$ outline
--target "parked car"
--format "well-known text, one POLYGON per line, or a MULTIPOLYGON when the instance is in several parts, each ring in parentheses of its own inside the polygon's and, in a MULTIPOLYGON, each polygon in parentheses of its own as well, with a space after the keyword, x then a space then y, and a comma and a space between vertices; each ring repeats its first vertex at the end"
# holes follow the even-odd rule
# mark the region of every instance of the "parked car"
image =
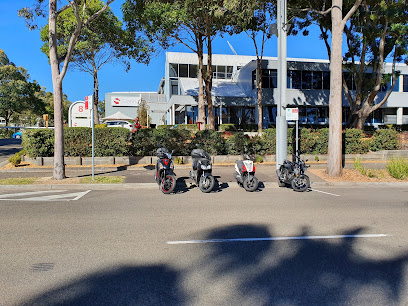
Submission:
POLYGON ((116 120, 114 121, 106 121, 107 127, 122 127, 126 128, 130 130, 132 130, 133 126, 133 124, 127 121, 120 120, 116 120))
POLYGON ((17 132, 12 135, 12 138, 17 139, 21 139, 22 137, 22 132, 20 131, 17 132))

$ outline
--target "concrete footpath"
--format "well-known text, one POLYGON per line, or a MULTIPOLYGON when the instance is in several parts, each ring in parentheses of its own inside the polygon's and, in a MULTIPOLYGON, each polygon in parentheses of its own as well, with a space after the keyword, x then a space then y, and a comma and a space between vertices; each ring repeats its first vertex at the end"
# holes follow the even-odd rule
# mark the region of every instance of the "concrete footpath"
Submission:
MULTIPOLYGON (((158 188, 154 180, 154 165, 138 165, 136 166, 99 166, 95 167, 95 177, 102 176, 120 176, 124 177, 124 183, 116 184, 84 184, 72 183, 68 180, 58 181, 52 181, 53 170, 52 167, 18 167, 10 169, 0 169, 0 179, 37 177, 44 178, 44 183, 28 185, 0 185, 0 189, 26 189, 33 190, 40 189, 75 189, 108 190, 121 190, 143 188, 158 188)), ((377 183, 337 182, 339 183, 328 182, 309 171, 306 171, 310 178, 312 188, 319 186, 351 187, 372 186, 384 186, 408 187, 408 183, 404 182, 399 183, 389 183, 383 182, 377 183)), ((278 188, 275 163, 264 163, 262 164, 256 164, 256 175, 260 183, 260 188, 278 188)), ((234 169, 234 164, 229 164, 217 165, 213 165, 213 174, 217 181, 216 188, 238 187, 233 177, 234 169)), ((177 188, 189 188, 194 185, 189 177, 189 172, 192 166, 187 164, 185 165, 175 165, 175 171, 177 179, 177 188)), ((83 178, 92 176, 92 167, 70 167, 66 166, 66 178, 83 178)), ((371 169, 385 169, 387 163, 383 162, 377 161, 375 162, 366 162, 362 164, 371 169)), ((326 163, 317 163, 313 162, 309 163, 312 169, 326 169, 326 163)), ((353 168, 353 163, 346 163, 345 168, 353 168)))

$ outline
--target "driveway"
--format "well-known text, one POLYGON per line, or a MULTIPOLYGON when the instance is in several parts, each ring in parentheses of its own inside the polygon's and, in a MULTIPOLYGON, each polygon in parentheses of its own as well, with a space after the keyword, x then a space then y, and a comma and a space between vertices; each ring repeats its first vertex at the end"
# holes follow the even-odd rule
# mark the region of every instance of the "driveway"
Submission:
POLYGON ((0 139, 0 166, 2 166, 6 163, 8 162, 9 157, 22 150, 21 139, 15 139, 9 138, 11 139, 0 139))

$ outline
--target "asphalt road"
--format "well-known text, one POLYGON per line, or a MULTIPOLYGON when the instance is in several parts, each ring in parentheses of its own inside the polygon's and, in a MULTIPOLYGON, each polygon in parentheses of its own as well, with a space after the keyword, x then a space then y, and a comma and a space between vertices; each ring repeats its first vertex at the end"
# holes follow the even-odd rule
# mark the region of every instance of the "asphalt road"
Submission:
POLYGON ((20 139, 0 139, 0 165, 2 165, 8 162, 9 157, 18 152, 22 150, 21 141, 20 139))
POLYGON ((0 191, 0 305, 38 304, 43 305, 302 305, 408 305, 408 226, 408 189, 396 187, 387 189, 374 188, 325 188, 299 194, 287 188, 266 188, 254 193, 246 193, 242 188, 229 187, 210 194, 203 194, 197 189, 181 190, 175 194, 165 196, 156 188, 150 188, 124 191, 92 191, 75 194, 59 200, 55 197, 65 195, 65 191, 43 194, 21 194, 24 190, 18 192, 0 191))

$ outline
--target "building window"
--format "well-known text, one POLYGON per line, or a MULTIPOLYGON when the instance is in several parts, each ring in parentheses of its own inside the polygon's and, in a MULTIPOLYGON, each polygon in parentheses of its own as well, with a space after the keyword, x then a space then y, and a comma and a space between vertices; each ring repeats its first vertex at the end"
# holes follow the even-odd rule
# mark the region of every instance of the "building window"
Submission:
POLYGON ((292 70, 294 71, 291 71, 291 88, 296 89, 302 89, 302 76, 301 71, 296 70, 292 70))
POLYGON ((178 77, 178 64, 176 64, 170 63, 169 66, 169 76, 172 77, 178 77))
POLYGON ((330 72, 323 72, 323 89, 326 90, 330 90, 330 72))
POLYGON ((192 78, 198 78, 198 66, 196 65, 189 65, 189 77, 192 78))
POLYGON ((302 71, 302 89, 311 89, 312 87, 312 72, 310 71, 302 71))
POLYGON ((217 66, 217 78, 220 79, 225 79, 226 77, 226 67, 224 66, 217 66))
POLYGON ((179 77, 188 77, 188 64, 180 64, 179 67, 179 77))
POLYGON ((408 92, 408 75, 403 75, 403 92, 408 92))
MULTIPOLYGON (((393 92, 399 92, 399 77, 397 77, 395 83, 393 90, 393 92)), ((390 88, 392 85, 392 79, 391 77, 390 84, 390 88)))
POLYGON ((318 90, 323 88, 322 85, 322 72, 320 71, 313 71, 313 75, 312 88, 318 90))
POLYGON ((171 80, 171 94, 174 95, 178 95, 178 81, 176 80, 171 80))
POLYGON ((226 74, 226 78, 228 79, 232 79, 233 70, 233 66, 229 66, 225 67, 227 68, 226 74))

